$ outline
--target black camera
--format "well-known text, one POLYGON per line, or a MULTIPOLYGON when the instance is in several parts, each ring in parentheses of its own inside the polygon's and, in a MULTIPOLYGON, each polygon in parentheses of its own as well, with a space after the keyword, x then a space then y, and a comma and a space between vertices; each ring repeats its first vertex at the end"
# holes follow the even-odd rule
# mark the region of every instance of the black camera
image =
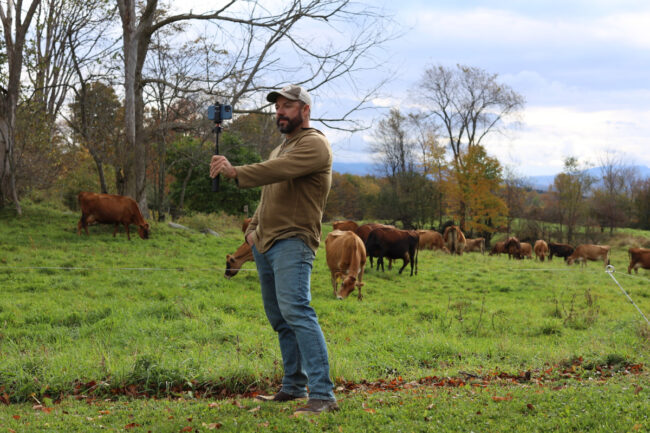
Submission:
POLYGON ((215 105, 210 105, 208 108, 208 118, 216 123, 220 123, 224 120, 232 119, 232 106, 225 104, 221 104, 217 102, 215 105))

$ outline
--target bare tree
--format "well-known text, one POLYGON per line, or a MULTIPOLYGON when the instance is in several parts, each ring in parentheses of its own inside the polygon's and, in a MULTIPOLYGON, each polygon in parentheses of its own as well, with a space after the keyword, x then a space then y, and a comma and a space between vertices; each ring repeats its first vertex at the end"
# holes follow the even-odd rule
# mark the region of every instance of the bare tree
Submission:
MULTIPOLYGON (((439 128, 452 153, 454 169, 462 175, 466 169, 464 157, 472 147, 481 145, 482 141, 488 134, 504 129, 504 120, 520 111, 524 105, 524 98, 508 86, 499 82, 497 74, 490 74, 479 68, 459 65, 454 69, 439 65, 427 68, 413 92, 415 99, 421 102, 426 107, 424 111, 439 128)), ((466 216, 466 203, 460 202, 461 227, 463 227, 466 216)))
POLYGON ((7 56, 7 87, 0 88, 0 207, 4 204, 5 197, 10 198, 14 203, 17 213, 21 216, 22 210, 19 201, 16 182, 15 140, 16 126, 16 114, 19 101, 24 52, 26 35, 40 1, 32 0, 23 18, 23 0, 12 1, 0 2, 0 20, 2 24, 4 40, 7 56))
POLYGON ((594 191, 592 199, 592 211, 601 225, 601 229, 608 227, 611 235, 613 232, 614 228, 623 226, 629 221, 632 211, 632 186, 637 177, 636 170, 625 162, 618 154, 608 152, 599 159, 601 177, 600 181, 594 191))
MULTIPOLYGON (((164 27, 188 20, 206 20, 212 23, 214 31, 223 38, 221 43, 206 44, 206 63, 202 80, 196 81, 193 87, 206 89, 209 94, 227 99, 242 112, 262 112, 268 103, 259 100, 259 94, 290 82, 304 85, 313 91, 331 82, 341 82, 361 71, 363 62, 367 61, 372 50, 393 35, 384 26, 385 17, 376 13, 373 9, 344 0, 285 1, 269 10, 256 1, 241 3, 233 0, 226 3, 219 9, 197 14, 192 12, 170 15, 162 12, 157 0, 147 0, 138 11, 135 0, 117 0, 122 22, 124 69, 125 107, 125 132, 128 145, 134 158, 128 171, 129 177, 127 192, 135 197, 144 213, 148 211, 146 195, 146 152, 141 129, 144 110, 143 87, 143 67, 154 34, 164 27), (299 33, 306 28, 321 26, 350 38, 338 48, 330 42, 318 45, 312 38, 302 38, 299 33), (348 26, 354 20, 356 27, 348 26)), ((316 118, 330 127, 336 127, 337 121, 350 121, 354 111, 364 106, 376 89, 372 88, 366 93, 362 93, 355 104, 337 118, 316 118)))

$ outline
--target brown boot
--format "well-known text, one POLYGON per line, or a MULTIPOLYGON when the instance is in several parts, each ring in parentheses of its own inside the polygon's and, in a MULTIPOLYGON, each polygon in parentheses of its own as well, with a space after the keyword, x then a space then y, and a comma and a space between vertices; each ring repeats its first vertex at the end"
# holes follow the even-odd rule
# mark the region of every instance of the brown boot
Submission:
POLYGON ((297 416, 302 415, 306 415, 310 414, 317 415, 322 412, 326 412, 339 411, 340 409, 337 403, 333 400, 328 400, 312 399, 310 398, 306 406, 298 408, 293 414, 297 416))
POLYGON ((307 397, 300 397, 289 394, 283 391, 279 391, 274 395, 259 395, 255 397, 258 400, 264 401, 283 402, 291 401, 300 399, 304 399, 307 397))

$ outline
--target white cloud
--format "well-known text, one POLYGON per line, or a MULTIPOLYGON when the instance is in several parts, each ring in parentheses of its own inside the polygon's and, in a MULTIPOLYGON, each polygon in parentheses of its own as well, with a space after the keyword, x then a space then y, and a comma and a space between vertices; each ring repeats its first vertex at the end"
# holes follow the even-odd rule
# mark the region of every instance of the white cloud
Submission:
POLYGON ((504 163, 516 165, 522 173, 527 176, 553 174, 562 171, 564 157, 575 156, 584 162, 589 162, 597 165, 600 158, 608 151, 615 150, 637 164, 650 166, 650 111, 617 110, 582 111, 565 107, 530 107, 526 109, 522 128, 516 135, 508 140, 500 136, 492 135, 485 143, 489 151, 504 163))

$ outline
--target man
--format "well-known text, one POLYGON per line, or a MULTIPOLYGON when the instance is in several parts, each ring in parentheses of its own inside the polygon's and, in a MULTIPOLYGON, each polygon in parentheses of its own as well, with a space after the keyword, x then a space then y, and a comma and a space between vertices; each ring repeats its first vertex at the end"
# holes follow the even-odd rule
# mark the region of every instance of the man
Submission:
POLYGON ((333 385, 329 376, 329 364, 326 344, 314 310, 311 306, 310 279, 312 265, 321 237, 321 221, 331 183, 332 152, 328 141, 321 132, 309 127, 311 98, 305 89, 295 84, 267 94, 267 101, 275 103, 277 127, 285 136, 283 143, 272 151, 268 160, 262 163, 233 167, 223 155, 212 156, 209 175, 213 178, 220 173, 229 178, 234 178, 240 188, 263 186, 260 203, 246 231, 245 237, 252 249, 260 280, 263 303, 268 320, 278 335, 283 360, 284 374, 281 390, 273 396, 263 396, 259 399, 284 402, 306 397, 309 386, 309 399, 307 405, 298 409, 295 414, 315 414, 339 409, 333 393, 333 385))

